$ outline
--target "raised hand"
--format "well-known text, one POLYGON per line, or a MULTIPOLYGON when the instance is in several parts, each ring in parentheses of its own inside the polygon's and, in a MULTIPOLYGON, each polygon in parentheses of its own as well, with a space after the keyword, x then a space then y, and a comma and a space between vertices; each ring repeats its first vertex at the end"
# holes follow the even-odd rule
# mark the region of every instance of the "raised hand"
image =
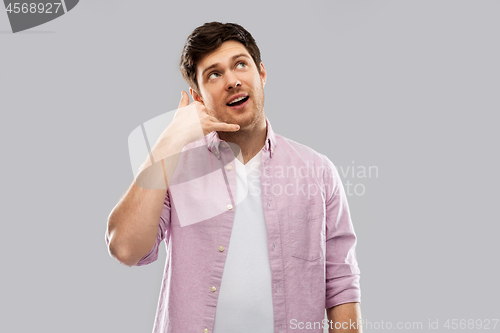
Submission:
POLYGON ((203 103, 196 101, 189 103, 189 97, 187 92, 181 91, 181 99, 173 119, 169 126, 163 132, 151 150, 155 160, 160 160, 170 155, 168 146, 174 145, 178 150, 190 143, 198 140, 213 131, 235 132, 239 130, 239 125, 235 124, 230 124, 220 121, 215 117, 208 114, 207 109, 203 103))

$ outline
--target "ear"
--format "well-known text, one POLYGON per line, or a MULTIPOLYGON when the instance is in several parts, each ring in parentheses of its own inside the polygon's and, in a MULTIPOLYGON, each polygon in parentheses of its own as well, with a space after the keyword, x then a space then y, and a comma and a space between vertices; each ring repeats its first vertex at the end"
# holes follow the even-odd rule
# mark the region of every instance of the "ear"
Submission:
POLYGON ((264 87, 266 82, 267 76, 267 74, 263 63, 261 61, 260 66, 260 74, 262 85, 262 87, 264 87))
POLYGON ((189 89, 191 96, 194 102, 195 101, 202 103, 204 106, 204 103, 201 97, 201 96, 198 95, 195 91, 195 90, 190 87, 189 89))

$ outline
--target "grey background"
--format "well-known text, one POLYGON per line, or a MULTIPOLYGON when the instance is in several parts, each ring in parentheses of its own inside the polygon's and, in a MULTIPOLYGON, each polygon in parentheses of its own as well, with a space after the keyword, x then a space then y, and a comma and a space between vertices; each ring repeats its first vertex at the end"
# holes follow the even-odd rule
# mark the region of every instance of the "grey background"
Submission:
POLYGON ((236 2, 103 1, 86 0, 58 19, 23 33, 11 34, 6 12, 0 12, 0 87, 2 174, 2 267, 0 332, 151 332, 166 258, 163 245, 157 263, 143 267, 128 268, 108 256, 104 238, 107 216, 132 180, 127 141, 129 133, 143 122, 177 107, 181 89, 188 89, 178 70, 179 55, 186 37, 197 26, 212 20, 239 22, 257 39, 269 77, 266 86, 266 111, 275 131, 324 153, 338 166, 378 166, 378 177, 344 179, 365 185, 365 195, 348 197, 358 241, 357 254, 362 275, 362 316, 370 322, 422 322, 426 333, 428 321, 439 320, 440 330, 447 319, 499 319, 498 222, 498 128, 500 60, 498 1, 420 1, 236 2))

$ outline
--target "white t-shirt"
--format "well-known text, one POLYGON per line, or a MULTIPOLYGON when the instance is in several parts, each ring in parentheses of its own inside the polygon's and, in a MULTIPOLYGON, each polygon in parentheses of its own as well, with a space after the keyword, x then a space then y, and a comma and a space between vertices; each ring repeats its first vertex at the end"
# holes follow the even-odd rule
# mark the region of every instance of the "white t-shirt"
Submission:
POLYGON ((274 329, 273 314, 271 271, 267 243, 267 233, 260 190, 260 167, 262 155, 262 149, 245 165, 235 158, 237 177, 237 196, 233 226, 221 283, 214 324, 214 333, 256 333, 272 333, 274 329))

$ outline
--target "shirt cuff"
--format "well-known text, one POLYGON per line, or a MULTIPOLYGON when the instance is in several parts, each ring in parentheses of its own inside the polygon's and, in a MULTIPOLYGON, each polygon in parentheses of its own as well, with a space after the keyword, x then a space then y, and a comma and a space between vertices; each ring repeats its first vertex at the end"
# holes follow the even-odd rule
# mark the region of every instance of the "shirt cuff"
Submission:
POLYGON ((325 308, 327 309, 341 304, 353 302, 361 302, 360 296, 361 296, 359 279, 360 281, 360 274, 354 274, 352 275, 348 275, 326 280, 326 291, 325 308))

